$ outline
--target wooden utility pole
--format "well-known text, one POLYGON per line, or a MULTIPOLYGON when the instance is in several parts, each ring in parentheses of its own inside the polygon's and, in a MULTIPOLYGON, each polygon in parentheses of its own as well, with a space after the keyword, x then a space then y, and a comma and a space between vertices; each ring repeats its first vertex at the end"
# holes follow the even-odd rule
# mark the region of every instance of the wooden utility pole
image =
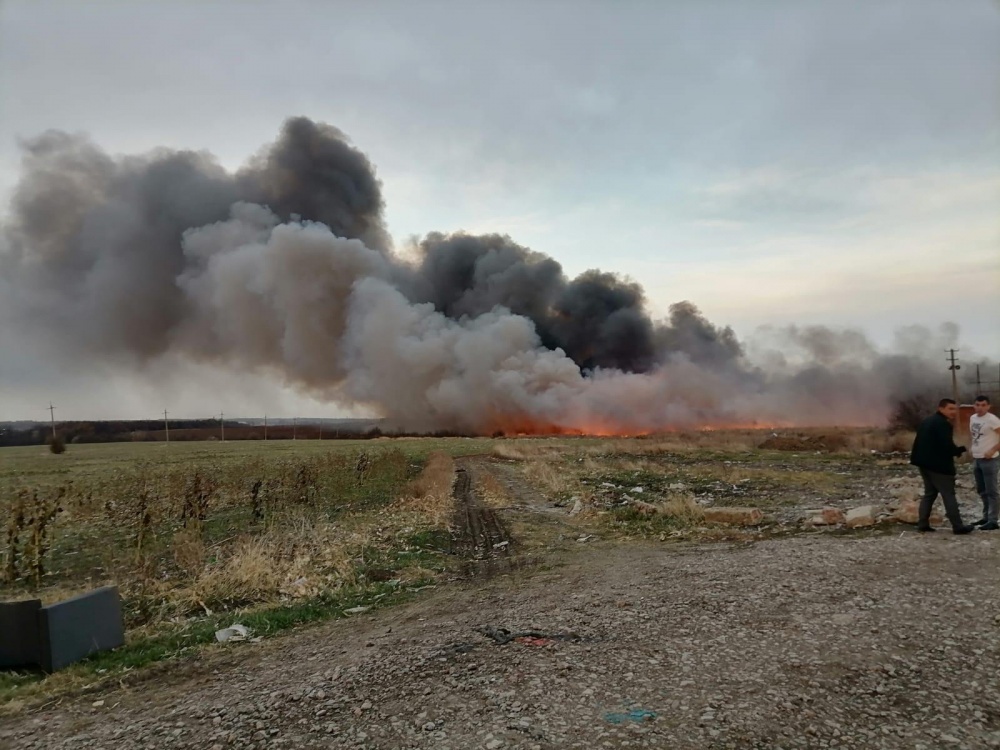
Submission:
POLYGON ((224 419, 224 412, 220 412, 220 418, 221 438, 222 442, 225 442, 224 419))
POLYGON ((296 440, 296 428, 297 424, 296 422, 296 418, 293 417, 293 440, 296 440))
POLYGON ((166 443, 170 443, 169 434, 168 411, 165 409, 163 413, 164 417, 165 429, 166 443))
MULTIPOLYGON (((1000 401, 1000 371, 998 371, 998 380, 983 380, 981 374, 981 365, 977 363, 975 381, 976 389, 976 396, 981 395, 997 395, 997 400, 1000 401)), ((969 380, 970 384, 974 381, 969 380)))
POLYGON ((55 408, 50 401, 50 404, 48 408, 50 412, 51 427, 52 435, 52 439, 55 440, 56 438, 56 430, 54 418, 54 410, 55 408))
POLYGON ((266 442, 268 438, 267 435, 267 417, 265 413, 264 418, 263 424, 264 430, 264 439, 266 442))
POLYGON ((956 435, 962 433, 961 402, 959 397, 958 378, 958 370, 962 369, 958 362, 956 356, 957 349, 949 349, 945 351, 948 353, 949 370, 951 371, 953 399, 959 408, 958 418, 956 418, 955 431, 956 435))

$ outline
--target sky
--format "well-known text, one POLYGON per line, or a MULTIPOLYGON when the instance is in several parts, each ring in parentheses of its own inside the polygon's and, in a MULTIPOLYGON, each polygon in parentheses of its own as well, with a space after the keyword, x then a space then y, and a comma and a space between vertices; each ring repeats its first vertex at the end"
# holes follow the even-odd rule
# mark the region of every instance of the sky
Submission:
MULTIPOLYGON (((111 153, 136 153, 162 146, 208 150, 233 169, 275 137, 284 118, 299 114, 336 125, 374 162, 383 183, 387 223, 398 247, 430 231, 499 232, 559 260, 570 275, 595 267, 628 275, 644 284, 652 312, 663 315, 674 301, 690 299, 713 321, 749 337, 760 325, 813 324, 860 328, 886 347, 900 325, 957 323, 970 348, 996 358, 1000 349, 1000 4, 992 0, 877 2, 670 2, 485 2, 58 2, 6 0, 0 4, 0 199, 6 204, 19 175, 19 140, 52 128, 86 133, 111 153)), ((265 376, 247 378, 227 396, 203 395, 226 374, 196 367, 164 394, 162 384, 80 373, 71 393, 58 373, 41 373, 31 388, 0 389, 0 418, 46 418, 49 399, 61 400, 61 417, 154 415, 169 400, 193 416, 210 410, 345 413, 288 391, 265 376)))

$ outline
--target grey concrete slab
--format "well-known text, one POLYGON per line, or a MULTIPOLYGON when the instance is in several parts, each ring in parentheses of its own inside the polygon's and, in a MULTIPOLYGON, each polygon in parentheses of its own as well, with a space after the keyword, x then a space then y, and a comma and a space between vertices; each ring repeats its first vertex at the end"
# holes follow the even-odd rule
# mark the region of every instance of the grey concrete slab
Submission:
POLYGON ((41 666, 40 626, 39 615, 41 607, 41 600, 0 603, 0 669, 41 666))
POLYGON ((104 587, 40 609, 42 668, 49 672, 57 671, 94 653, 115 648, 124 644, 124 628, 120 597, 116 587, 104 587))

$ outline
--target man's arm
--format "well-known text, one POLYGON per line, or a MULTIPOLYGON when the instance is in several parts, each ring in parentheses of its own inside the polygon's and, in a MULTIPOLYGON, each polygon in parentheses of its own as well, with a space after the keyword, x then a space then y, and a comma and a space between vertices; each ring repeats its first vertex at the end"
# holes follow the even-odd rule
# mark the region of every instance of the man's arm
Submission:
POLYGON ((946 420, 942 420, 940 425, 936 431, 935 437, 938 449, 942 454, 957 457, 962 455, 967 449, 963 446, 959 446, 954 443, 954 432, 951 423, 946 420))
MULTIPOLYGON (((990 451, 984 453, 984 457, 988 459, 996 457, 1000 452, 1000 442, 990 451)), ((1000 418, 998 418, 991 424, 995 424, 994 431, 1000 437, 1000 418)))

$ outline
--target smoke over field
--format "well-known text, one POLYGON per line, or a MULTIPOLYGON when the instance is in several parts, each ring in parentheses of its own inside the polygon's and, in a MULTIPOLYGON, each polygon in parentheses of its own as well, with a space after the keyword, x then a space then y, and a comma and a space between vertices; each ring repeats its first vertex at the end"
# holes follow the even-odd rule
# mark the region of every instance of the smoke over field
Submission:
POLYGON ((248 369, 268 373, 317 397, 344 404, 363 404, 412 431, 638 433, 681 427, 757 424, 869 424, 885 418, 892 400, 942 385, 940 349, 958 336, 955 329, 902 331, 895 352, 879 352, 861 333, 792 326, 740 342, 731 329, 711 324, 690 301, 674 304, 666 320, 651 319, 641 285, 596 268, 569 279, 557 261, 501 235, 429 234, 406 256, 396 253, 384 224, 382 188, 371 163, 338 129, 300 117, 287 120, 277 140, 231 174, 204 152, 159 150, 140 156, 112 157, 84 137, 51 131, 24 143, 23 171, 0 242, 0 321, 18 334, 43 340, 52 354, 81 365, 97 361, 138 369, 165 355, 223 364, 237 374, 248 369))

